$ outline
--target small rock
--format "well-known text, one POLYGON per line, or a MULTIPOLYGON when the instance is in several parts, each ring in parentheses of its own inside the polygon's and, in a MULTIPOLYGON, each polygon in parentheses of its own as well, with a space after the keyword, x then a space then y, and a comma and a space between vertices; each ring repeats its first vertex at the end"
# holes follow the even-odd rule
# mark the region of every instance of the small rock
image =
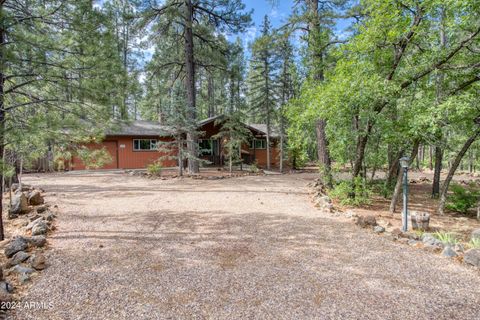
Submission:
POLYGON ((405 236, 405 234, 398 228, 394 228, 396 229, 393 229, 391 233, 392 233, 392 235, 398 238, 404 238, 405 236))
POLYGON ((40 205, 44 203, 44 199, 40 192, 41 191, 35 190, 31 192, 28 198, 28 203, 31 205, 40 205))
POLYGON ((6 268, 9 268, 19 264, 24 261, 28 259, 30 256, 29 254, 24 251, 20 251, 16 253, 15 253, 10 260, 8 260, 6 264, 6 268))
POLYGON ((37 213, 42 213, 44 212, 49 208, 45 205, 41 205, 37 207, 36 208, 37 213))
POLYGON ((28 245, 27 241, 22 237, 18 237, 16 238, 15 238, 6 246, 4 251, 6 256, 9 258, 13 256, 16 253, 23 250, 27 249, 28 245))
POLYGON ((30 278, 29 274, 25 273, 21 273, 19 279, 20 283, 23 284, 29 281, 30 279, 30 278))
POLYGON ((19 274, 31 274, 31 273, 35 272, 35 270, 31 268, 20 265, 17 265, 13 267, 12 270, 13 271, 19 274))
POLYGON ((46 233, 48 229, 48 225, 42 220, 37 220, 35 221, 39 221, 33 225, 32 228, 32 236, 46 234, 46 233))
POLYGON ((470 249, 465 252, 463 261, 467 264, 472 265, 478 267, 480 267, 480 249, 470 249))
POLYGON ((56 216, 54 213, 50 212, 45 215, 45 219, 50 222, 51 221, 53 221, 56 216))
POLYGON ((422 236, 422 242, 427 245, 437 246, 438 247, 443 248, 444 246, 444 245, 440 240, 436 238, 430 233, 424 233, 422 236))
POLYGON ((404 244, 409 244, 409 240, 410 242, 411 240, 407 238, 400 238, 399 240, 398 238, 398 242, 404 244))
POLYGON ((374 227, 373 230, 375 233, 379 234, 385 232, 385 228, 381 226, 378 225, 374 227))
POLYGON ((452 246, 446 245, 442 252, 442 256, 452 258, 458 255, 457 254, 451 247, 452 246))
POLYGON ((361 227, 364 228, 371 226, 374 227, 377 225, 376 218, 373 216, 359 216, 356 221, 356 224, 361 227))
POLYGON ((38 236, 33 236, 25 239, 30 243, 30 244, 36 247, 43 247, 46 243, 46 237, 43 235, 36 235, 38 236))
POLYGON ((36 214, 36 215, 29 218, 30 221, 35 221, 35 220, 43 218, 41 215, 36 214))
POLYGON ((37 270, 41 270, 45 269, 46 265, 46 260, 44 255, 42 254, 34 254, 30 259, 30 264, 32 267, 33 268, 37 270))
POLYGON ((424 250, 434 253, 439 252, 442 248, 436 245, 426 244, 424 246, 424 250))
POLYGON ((30 212, 29 211, 28 202, 26 197, 23 193, 19 192, 21 193, 16 193, 12 198, 12 204, 9 210, 9 214, 14 215, 18 215, 26 213, 30 212))
POLYGON ((413 239, 408 239, 407 244, 413 246, 415 246, 418 242, 417 240, 413 239))
POLYGON ((2 290, 6 292, 11 293, 13 292, 14 288, 11 284, 5 281, 1 281, 0 284, 0 290, 2 290))
POLYGON ((453 250, 455 250, 455 252, 459 253, 463 253, 465 250, 464 246, 461 244, 458 243, 454 245, 453 250))

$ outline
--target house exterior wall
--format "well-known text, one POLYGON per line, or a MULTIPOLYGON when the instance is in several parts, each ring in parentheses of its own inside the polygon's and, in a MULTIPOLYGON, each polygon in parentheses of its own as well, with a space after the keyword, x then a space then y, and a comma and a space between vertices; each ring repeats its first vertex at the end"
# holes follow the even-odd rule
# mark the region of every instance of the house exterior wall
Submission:
MULTIPOLYGON (((87 145, 85 146, 92 150, 106 147, 112 157, 112 162, 101 169, 143 169, 163 156, 167 154, 166 152, 150 151, 133 151, 133 139, 155 139, 163 141, 171 141, 171 138, 160 138, 152 136, 132 137, 134 136, 108 136, 106 140, 98 144, 94 143, 85 144, 87 145)), ((76 155, 72 160, 70 168, 72 170, 82 170, 86 169, 84 164, 76 155)), ((176 159, 166 159, 162 161, 163 167, 173 167, 177 165, 176 159)))
MULTIPOLYGON (((113 161, 101 169, 144 169, 150 164, 158 160, 161 156, 165 156, 167 152, 149 151, 133 151, 133 139, 155 139, 163 141, 171 141, 174 139, 170 137, 140 136, 107 136, 103 142, 99 143, 91 143, 84 145, 92 150, 104 147, 109 151, 113 161)), ((251 149, 249 144, 242 145, 242 153, 247 151, 249 155, 254 157, 259 167, 266 167, 267 163, 267 149, 251 149)), ((216 126, 213 121, 204 125, 199 131, 205 132, 198 137, 201 139, 210 139, 219 132, 220 126, 216 126)), ((276 168, 279 164, 279 152, 278 145, 273 138, 271 150, 271 165, 276 168)), ((72 170, 82 170, 86 169, 84 164, 81 159, 75 156, 68 167, 72 170)), ((176 167, 178 164, 176 159, 166 159, 162 161, 162 167, 176 167)), ((223 149, 224 144, 220 142, 220 157, 225 157, 226 152, 223 149)), ((171 154, 176 156, 176 151, 172 150, 171 154)), ((226 158, 223 163, 226 164, 226 158)))

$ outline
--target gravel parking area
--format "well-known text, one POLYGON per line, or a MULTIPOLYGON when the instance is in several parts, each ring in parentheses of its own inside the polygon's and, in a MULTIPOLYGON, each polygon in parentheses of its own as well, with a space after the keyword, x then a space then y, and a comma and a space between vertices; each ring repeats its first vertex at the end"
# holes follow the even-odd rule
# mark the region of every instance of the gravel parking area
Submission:
POLYGON ((58 228, 49 240, 51 248, 47 256, 48 267, 29 291, 24 301, 51 303, 52 307, 43 309, 19 309, 13 316, 20 319, 307 319, 480 319, 480 272, 441 257, 387 240, 381 236, 359 229, 347 221, 321 213, 311 205, 305 184, 315 177, 310 174, 256 176, 219 180, 148 180, 138 177, 110 173, 86 175, 51 175, 29 176, 24 182, 46 189, 48 201, 59 205, 58 228))

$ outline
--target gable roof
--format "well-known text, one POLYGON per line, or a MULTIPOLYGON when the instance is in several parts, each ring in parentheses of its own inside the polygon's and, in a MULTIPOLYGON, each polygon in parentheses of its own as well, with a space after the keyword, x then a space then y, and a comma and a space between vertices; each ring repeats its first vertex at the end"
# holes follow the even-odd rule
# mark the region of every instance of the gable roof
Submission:
POLYGON ((112 129, 106 132, 106 135, 131 136, 169 136, 172 130, 169 126, 162 125, 157 122, 141 120, 136 120, 127 123, 125 122, 120 123, 112 129))
MULTIPOLYGON (((168 136, 172 134, 174 130, 170 126, 162 125, 159 123, 154 121, 138 120, 127 122, 119 122, 111 129, 106 132, 106 135, 127 136, 168 136)), ((267 128, 265 124, 245 124, 246 127, 262 135, 266 135, 267 128)), ((199 121, 198 124, 199 128, 203 126, 219 119, 227 117, 222 114, 199 121)), ((273 138, 279 137, 278 131, 272 127, 270 136, 273 138)))

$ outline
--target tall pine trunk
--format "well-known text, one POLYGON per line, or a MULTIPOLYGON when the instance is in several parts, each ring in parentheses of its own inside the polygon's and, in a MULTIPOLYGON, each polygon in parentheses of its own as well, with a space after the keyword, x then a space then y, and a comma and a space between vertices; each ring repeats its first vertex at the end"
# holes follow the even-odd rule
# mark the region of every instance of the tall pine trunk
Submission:
MULTIPOLYGON (((312 55, 312 64, 311 69, 313 79, 317 81, 324 81, 323 68, 323 53, 319 47, 321 45, 315 41, 320 37, 320 19, 318 13, 319 5, 318 0, 309 0, 308 3, 310 18, 308 25, 309 34, 308 41, 309 50, 312 55)), ((328 143, 326 133, 326 121, 323 119, 318 119, 316 123, 317 152, 319 164, 322 170, 322 178, 327 185, 331 186, 332 181, 331 172, 331 165, 330 154, 328 148, 328 143)))
POLYGON ((434 174, 432 186, 432 198, 438 198, 440 191, 440 183, 442 166, 443 156, 443 151, 441 147, 439 146, 435 146, 435 155, 434 174))
POLYGON ((197 158, 198 153, 197 150, 196 113, 196 99, 195 76, 193 33, 193 5, 191 0, 185 0, 185 5, 186 9, 185 16, 185 63, 186 75, 185 82, 187 97, 187 103, 188 109, 187 116, 190 123, 190 128, 187 134, 187 147, 189 155, 188 160, 188 165, 189 173, 199 173, 199 164, 197 158))
MULTIPOLYGON (((3 14, 3 0, 0 3, 0 19, 1 17, 0 26, 0 155, 4 155, 4 144, 5 115, 4 96, 4 72, 5 60, 4 62, 5 57, 3 52, 5 44, 5 30, 3 14)), ((0 241, 4 240, 3 214, 3 183, 0 187, 0 241)), ((0 171, 1 179, 3 179, 3 172, 0 171)))
POLYGON ((457 155, 455 159, 450 168, 446 178, 443 184, 440 196, 440 201, 438 209, 438 213, 442 215, 444 214, 444 210, 446 202, 448 190, 449 186, 458 167, 465 154, 473 143, 477 139, 480 134, 480 129, 477 129, 473 135, 467 139, 462 148, 457 155))

